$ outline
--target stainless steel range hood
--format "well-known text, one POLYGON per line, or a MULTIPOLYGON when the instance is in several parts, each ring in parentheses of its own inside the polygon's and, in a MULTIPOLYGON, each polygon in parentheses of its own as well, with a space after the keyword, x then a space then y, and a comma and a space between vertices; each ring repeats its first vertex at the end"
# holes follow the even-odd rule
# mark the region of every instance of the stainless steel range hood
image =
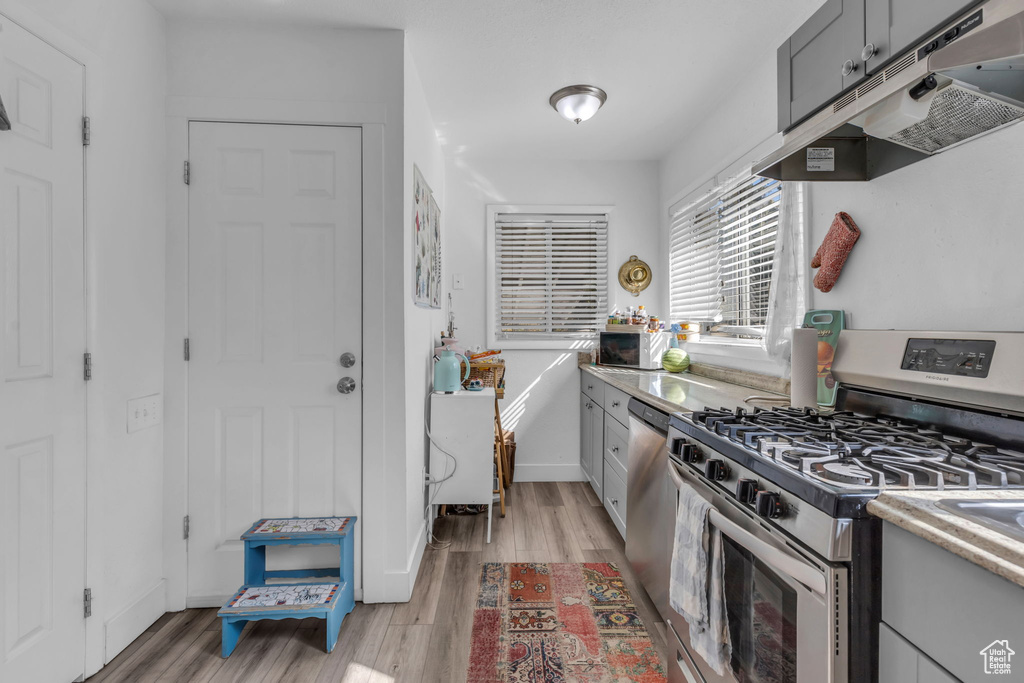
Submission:
POLYGON ((785 134, 781 148, 753 166, 757 174, 782 180, 835 181, 868 180, 942 152, 1024 119, 1024 0, 990 0, 902 56, 785 134))

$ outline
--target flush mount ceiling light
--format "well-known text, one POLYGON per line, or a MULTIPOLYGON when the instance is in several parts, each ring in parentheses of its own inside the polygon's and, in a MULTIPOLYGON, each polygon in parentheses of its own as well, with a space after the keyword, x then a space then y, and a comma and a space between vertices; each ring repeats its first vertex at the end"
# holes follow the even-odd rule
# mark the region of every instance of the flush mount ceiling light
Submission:
POLYGON ((602 89, 588 85, 573 85, 558 90, 549 99, 550 105, 565 118, 578 124, 591 118, 607 100, 607 94, 602 89))

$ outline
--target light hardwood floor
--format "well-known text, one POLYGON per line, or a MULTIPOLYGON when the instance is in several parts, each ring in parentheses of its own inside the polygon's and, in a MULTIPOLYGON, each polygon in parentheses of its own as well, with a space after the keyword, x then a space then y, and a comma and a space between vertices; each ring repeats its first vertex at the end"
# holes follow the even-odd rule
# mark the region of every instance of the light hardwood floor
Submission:
POLYGON ((506 518, 494 515, 491 544, 486 544, 486 515, 445 517, 438 520, 435 529, 439 545, 450 543, 445 549, 426 549, 411 601, 403 604, 358 604, 344 621, 336 648, 329 656, 325 651, 325 621, 317 619, 254 622, 246 627, 234 653, 227 659, 220 658, 220 626, 215 609, 195 609, 166 614, 88 682, 191 681, 389 683, 393 682, 448 683, 464 681, 470 652, 472 620, 481 561, 614 562, 625 573, 628 586, 664 659, 664 626, 650 600, 633 575, 626 560, 623 540, 587 483, 514 483, 509 495, 506 518))

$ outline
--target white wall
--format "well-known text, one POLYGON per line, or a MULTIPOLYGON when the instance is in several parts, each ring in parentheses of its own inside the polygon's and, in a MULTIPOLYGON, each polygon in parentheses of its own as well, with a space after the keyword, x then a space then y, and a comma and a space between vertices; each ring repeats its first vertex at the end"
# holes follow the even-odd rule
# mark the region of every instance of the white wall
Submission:
POLYGON ((89 342, 94 361, 94 378, 88 386, 88 430, 89 565, 86 579, 94 594, 93 618, 88 621, 87 673, 94 672, 164 612, 161 530, 163 430, 159 426, 128 435, 126 428, 127 400, 163 391, 165 217, 162 167, 164 158, 165 32, 163 19, 148 4, 131 0, 34 0, 29 4, 3 0, 0 10, 86 64, 86 99, 94 136, 86 154, 88 242, 87 246, 89 342))
MULTIPOLYGON (((452 273, 462 273, 466 288, 452 292, 457 331, 455 336, 466 346, 485 345, 486 209, 487 204, 614 205, 609 228, 609 305, 621 308, 643 304, 654 313, 666 311, 665 270, 657 265, 663 249, 661 245, 657 166, 656 162, 526 161, 455 159, 447 163, 444 255, 446 288, 450 286, 452 273), (652 265, 654 278, 651 286, 636 299, 617 284, 617 268, 634 253, 652 265)), ((507 364, 505 398, 502 402, 503 426, 516 432, 517 447, 516 480, 581 479, 579 464, 579 391, 576 352, 523 350, 502 352, 507 364)))
MULTIPOLYGON (((383 207, 364 206, 364 218, 383 211, 384 228, 381 235, 369 235, 379 241, 380 259, 363 267, 382 283, 364 292, 364 298, 377 302, 364 310, 364 356, 373 353, 388 358, 377 373, 364 368, 363 396, 364 420, 380 421, 376 427, 364 430, 364 515, 360 520, 363 547, 364 601, 402 599, 389 591, 391 576, 400 584, 408 583, 408 547, 405 521, 407 478, 406 403, 387 387, 402 387, 406 382, 404 306, 409 294, 404 282, 407 210, 403 140, 403 33, 391 30, 356 30, 198 22, 174 20, 168 23, 168 88, 172 105, 188 107, 190 102, 216 100, 234 108, 256 101, 274 101, 276 111, 298 107, 313 110, 342 106, 383 118, 383 178, 363 178, 366 183, 383 182, 383 207)), ((184 421, 169 438, 167 484, 174 498, 166 516, 175 576, 175 596, 183 595, 181 564, 184 556, 182 544, 174 539, 171 531, 185 513, 184 492, 185 443, 182 437, 184 421)), ((167 358, 167 383, 183 394, 184 363, 176 350, 167 358)), ((180 325, 168 331, 168 340, 177 345, 186 332, 180 324, 185 303, 179 296, 167 305, 180 325)), ((254 106, 248 120, 288 120, 254 106)), ((180 211, 184 202, 179 181, 170 197, 171 211, 180 211)), ((181 160, 173 159, 167 169, 173 179, 180 177, 181 160)), ((167 275, 180 284, 180 267, 167 275)), ((180 230, 180 221, 173 221, 171 231, 180 230)), ((364 234, 364 261, 369 246, 364 234)), ((339 123, 361 123, 360 118, 339 123)))
MULTIPOLYGON (((1024 148, 1024 126, 1015 126, 866 183, 810 183, 808 192, 809 214, 808 251, 811 256, 823 239, 836 211, 849 212, 863 232, 835 288, 828 294, 811 289, 810 307, 846 310, 849 328, 1024 330, 1024 290, 1019 281, 1019 256, 1024 250, 1024 232, 1019 230, 1019 195, 1014 189, 1024 148)), ((733 94, 710 109, 706 122, 671 150, 661 162, 661 218, 667 244, 668 207, 688 190, 713 176, 776 131, 776 69, 774 55, 766 55, 732 90, 733 94)), ((706 362, 782 375, 789 369, 736 357, 702 356, 691 349, 692 357, 706 362)))
MULTIPOLYGON (((413 223, 412 206, 413 164, 417 166, 428 184, 441 211, 442 246, 447 238, 445 204, 445 162, 436 129, 410 47, 406 40, 404 60, 404 164, 403 169, 404 193, 404 287, 406 380, 405 385, 406 431, 405 507, 396 506, 389 511, 395 518, 388 524, 394 528, 406 528, 406 545, 404 549, 395 544, 391 551, 401 553, 389 559, 393 566, 407 566, 408 590, 410 596, 425 542, 425 504, 422 471, 427 462, 427 444, 424 427, 427 398, 432 387, 433 351, 438 342, 439 334, 446 324, 446 306, 439 310, 418 307, 413 302, 413 223)), ((447 291, 447 285, 443 282, 443 291, 447 291)), ((446 262, 443 270, 451 267, 446 262)))

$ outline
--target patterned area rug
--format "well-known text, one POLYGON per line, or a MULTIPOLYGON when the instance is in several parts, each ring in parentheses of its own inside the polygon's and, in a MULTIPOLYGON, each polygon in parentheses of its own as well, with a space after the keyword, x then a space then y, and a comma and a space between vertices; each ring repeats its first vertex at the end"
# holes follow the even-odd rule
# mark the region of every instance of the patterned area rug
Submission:
POLYGON ((664 669, 649 635, 615 565, 608 563, 563 564, 528 563, 484 563, 482 567, 479 596, 474 616, 472 647, 469 666, 468 683, 500 682, 505 683, 622 683, 628 681, 651 683, 666 681, 664 669))

